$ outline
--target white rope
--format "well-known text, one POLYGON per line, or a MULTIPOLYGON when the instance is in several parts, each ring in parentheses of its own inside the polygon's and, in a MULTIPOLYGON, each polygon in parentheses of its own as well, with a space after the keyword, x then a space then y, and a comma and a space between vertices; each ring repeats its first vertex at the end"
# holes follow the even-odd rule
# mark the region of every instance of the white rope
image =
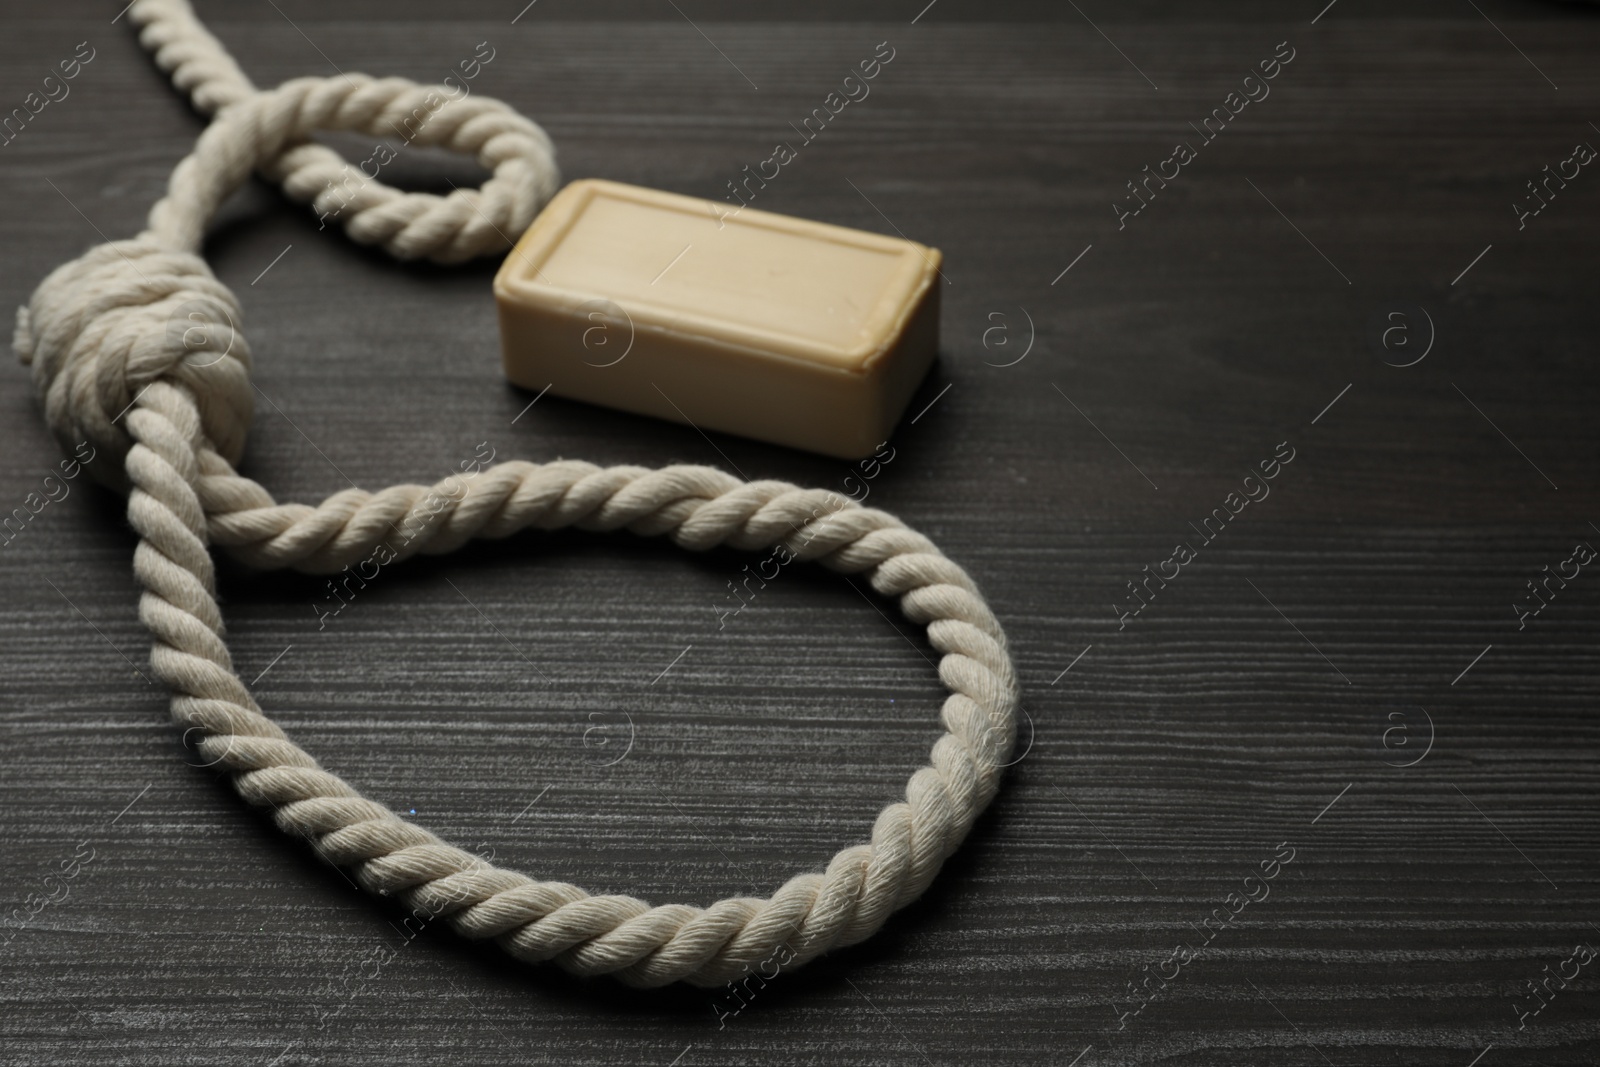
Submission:
MULTIPOLYGON (((316 506, 277 503, 264 487, 236 472, 252 410, 248 346, 238 331, 240 306, 199 255, 204 230, 216 209, 253 170, 280 181, 292 196, 311 201, 344 163, 308 138, 316 130, 383 132, 387 120, 411 113, 431 90, 397 79, 299 79, 258 92, 182 0, 138 0, 129 11, 157 62, 212 120, 136 238, 101 245, 50 273, 18 315, 15 349, 30 364, 52 430, 67 448, 85 439, 123 465, 95 464, 96 476, 127 491, 143 622, 153 635, 151 668, 172 689, 171 714, 207 760, 231 771, 238 792, 374 893, 392 897, 474 939, 492 939, 521 960, 554 960, 577 974, 612 974, 633 985, 722 984, 785 945, 796 964, 872 935, 893 911, 920 896, 994 794, 1014 738, 1018 692, 1002 629, 966 573, 898 519, 831 494, 774 481, 746 482, 708 466, 600 467, 577 461, 503 463, 482 471, 466 496, 446 483, 339 492, 316 506), (896 597, 941 653, 939 676, 949 690, 931 760, 876 820, 870 842, 839 851, 823 873, 798 874, 767 899, 731 898, 703 908, 600 895, 493 867, 364 797, 298 747, 261 709, 235 671, 225 644, 209 546, 217 545, 251 566, 330 574, 383 548, 394 558, 450 552, 470 540, 566 526, 668 537, 689 550, 787 548, 796 558, 867 577, 877 594, 896 597)), ((473 95, 434 112, 417 140, 475 155, 494 175, 482 188, 439 198, 368 183, 340 219, 354 240, 380 244, 396 256, 452 262, 500 250, 526 227, 558 183, 547 137, 505 104, 473 95)))

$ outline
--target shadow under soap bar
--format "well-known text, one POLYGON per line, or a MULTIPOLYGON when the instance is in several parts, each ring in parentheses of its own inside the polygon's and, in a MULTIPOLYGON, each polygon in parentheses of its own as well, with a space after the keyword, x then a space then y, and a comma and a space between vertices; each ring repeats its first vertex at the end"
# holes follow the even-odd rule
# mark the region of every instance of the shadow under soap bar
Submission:
POLYGON ((936 355, 940 252, 914 242, 750 209, 731 211, 723 204, 607 181, 585 180, 571 183, 551 201, 514 248, 495 278, 505 372, 519 386, 643 414, 849 459, 865 457, 887 438, 936 355))

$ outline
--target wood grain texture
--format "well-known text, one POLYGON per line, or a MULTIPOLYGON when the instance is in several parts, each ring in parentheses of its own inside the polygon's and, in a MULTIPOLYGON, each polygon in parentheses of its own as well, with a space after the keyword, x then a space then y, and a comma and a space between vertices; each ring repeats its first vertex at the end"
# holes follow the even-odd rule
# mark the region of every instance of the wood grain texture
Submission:
MULTIPOLYGON (((773 981, 735 1016, 730 996, 681 988, 644 994, 525 968, 377 905, 241 804, 168 725, 164 697, 149 681, 120 503, 79 480, 0 550, 0 905, 61 896, 25 923, 0 917, 0 1061, 17 1063, 964 1064, 1580 1065, 1600 1060, 1600 963, 1590 964, 1519 1031, 1527 985, 1600 936, 1599 577, 1585 570, 1521 631, 1510 604, 1598 525, 1594 283, 1600 177, 1585 170, 1521 231, 1509 204, 1596 129, 1600 23, 1587 8, 1527 1, 1455 5, 1304 4, 959 4, 806 5, 577 3, 427 5, 203 4, 201 12, 259 84, 342 69, 436 79, 486 39, 497 53, 477 83, 547 126, 568 178, 595 175, 715 198, 885 39, 898 51, 876 82, 762 192, 755 206, 920 239, 946 254, 942 354, 869 497, 931 536, 978 579, 1011 636, 1033 738, 996 803, 928 894, 871 941, 773 981), (1123 230, 1110 205, 1286 39, 1296 59, 1123 230), (1124 628, 1112 606, 1285 440, 1296 458, 1124 628), (1284 841, 1296 858, 1119 1032, 1129 993, 1284 841), (1415 367, 1391 367, 1368 340, 1373 322, 1409 303, 1427 310, 1437 341, 1415 367)), ((859 838, 928 752, 941 691, 918 631, 838 576, 791 567, 719 632, 727 585, 751 556, 688 553, 628 537, 529 536, 389 569, 320 629, 321 581, 223 570, 231 650, 269 712, 328 767, 452 841, 533 874, 665 901, 763 892, 859 838)), ((244 303, 261 396, 244 469, 285 500, 440 476, 487 441, 501 456, 657 464, 686 460, 843 490, 846 464, 518 391, 500 378, 488 264, 456 270, 400 266, 350 244, 260 185, 230 203, 207 254, 244 303)), ((20 304, 43 274, 95 241, 132 234, 200 126, 104 4, 10 5, 0 39, 0 106, 12 108, 85 38, 97 52, 71 90, 0 150, 0 298, 20 304)), ((21 367, 0 376, 0 511, 19 507, 58 460, 21 367)), ((391 172, 418 188, 477 180, 472 166, 412 151, 391 172)))

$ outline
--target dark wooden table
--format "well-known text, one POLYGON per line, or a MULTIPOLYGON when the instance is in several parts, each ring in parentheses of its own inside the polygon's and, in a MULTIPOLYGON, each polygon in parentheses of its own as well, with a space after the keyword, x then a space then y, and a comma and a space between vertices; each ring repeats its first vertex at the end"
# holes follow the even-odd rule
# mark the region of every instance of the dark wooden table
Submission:
MULTIPOLYGON (((1536 216, 1528 187, 1600 137, 1600 22, 1587 7, 1498 0, 1470 4, 1334 3, 933 3, 537 2, 314 4, 203 4, 201 12, 260 84, 338 69, 435 80, 486 40, 496 53, 477 83, 547 126, 569 178, 596 175, 715 198, 886 40, 894 61, 763 193, 759 207, 924 240, 946 253, 942 354, 869 497, 927 533, 979 580, 1007 628, 1025 690, 1024 750, 1000 797, 930 892, 872 940, 772 983, 735 1015, 728 995, 684 988, 642 993, 521 966, 434 928, 407 939, 398 920, 243 805, 168 724, 163 693, 149 682, 120 501, 79 479, 0 549, 1 1061, 20 1063, 966 1064, 1576 1065, 1600 1062, 1600 890, 1599 576, 1571 561, 1577 544, 1600 545, 1596 270, 1600 175, 1581 167, 1536 216), (1167 565, 1179 541, 1195 556, 1141 607, 1127 584, 1167 565), (1247 106, 1227 96, 1275 52, 1294 56, 1247 106), (1236 505, 1251 469, 1286 453, 1267 498, 1236 505), (1135 202, 1126 183, 1163 169, 1181 140, 1195 157, 1135 202), (1528 585, 1561 570, 1537 615, 1528 585)), ((326 765, 448 839, 536 875, 663 901, 765 892, 857 839, 925 758, 942 694, 921 632, 835 575, 795 569, 719 632, 716 616, 745 557, 583 535, 525 537, 399 568, 320 626, 321 581, 223 571, 233 654, 265 707, 326 765)), ((441 476, 485 442, 501 457, 736 466, 744 475, 843 488, 848 464, 526 393, 503 383, 486 264, 456 270, 404 267, 360 249, 259 184, 227 207, 207 254, 244 301, 262 394, 244 469, 286 500, 441 476)), ((20 304, 45 272, 103 237, 131 236, 201 126, 104 3, 9 4, 0 41, 0 107, 13 108, 86 39, 94 57, 70 88, 0 150, 0 298, 20 304)), ((0 512, 21 506, 59 460, 20 366, 0 377, 0 512)), ((477 181, 472 165, 414 150, 390 172, 414 188, 477 181)))

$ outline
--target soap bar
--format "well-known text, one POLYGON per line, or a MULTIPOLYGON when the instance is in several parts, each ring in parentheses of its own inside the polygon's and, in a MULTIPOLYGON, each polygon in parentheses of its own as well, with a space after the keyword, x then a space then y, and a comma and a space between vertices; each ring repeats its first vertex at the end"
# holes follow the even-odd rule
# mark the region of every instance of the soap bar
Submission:
POLYGON ((602 180, 581 180, 564 187, 523 235, 495 277, 505 373, 513 384, 566 397, 848 459, 865 458, 887 439, 937 353, 939 252, 916 242, 602 180))

